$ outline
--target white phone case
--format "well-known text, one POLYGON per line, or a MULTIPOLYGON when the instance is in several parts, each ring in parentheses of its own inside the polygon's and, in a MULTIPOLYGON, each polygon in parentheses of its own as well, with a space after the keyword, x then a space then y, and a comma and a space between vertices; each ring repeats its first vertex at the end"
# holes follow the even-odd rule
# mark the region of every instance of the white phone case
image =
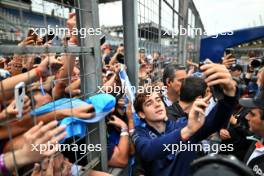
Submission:
POLYGON ((23 82, 18 83, 15 87, 15 94, 16 108, 18 111, 18 113, 16 117, 19 119, 23 118, 22 117, 24 103, 25 89, 25 83, 23 82))

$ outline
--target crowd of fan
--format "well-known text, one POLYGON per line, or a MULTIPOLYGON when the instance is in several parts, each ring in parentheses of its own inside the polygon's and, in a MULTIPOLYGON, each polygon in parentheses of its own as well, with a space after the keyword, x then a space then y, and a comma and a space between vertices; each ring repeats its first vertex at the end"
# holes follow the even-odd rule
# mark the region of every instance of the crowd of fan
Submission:
MULTIPOLYGON (((188 68, 173 63, 164 64, 165 59, 158 51, 147 56, 145 49, 140 49, 137 57, 139 72, 139 86, 143 86, 145 90, 158 86, 161 90, 145 91, 136 94, 135 101, 130 103, 127 94, 111 92, 110 88, 123 86, 118 73, 124 66, 124 47, 121 43, 114 51, 109 44, 103 44, 101 48, 102 62, 102 82, 105 92, 109 93, 116 97, 116 105, 112 112, 105 119, 107 126, 107 149, 109 167, 128 168, 130 175, 180 175, 185 176, 190 174, 197 175, 202 174, 204 169, 208 169, 209 163, 195 167, 200 163, 193 165, 197 158, 201 159, 211 153, 217 153, 225 155, 231 154, 237 157, 241 162, 231 160, 231 162, 238 162, 239 167, 232 167, 232 163, 226 163, 224 171, 241 175, 250 174, 250 171, 242 163, 248 166, 255 175, 264 175, 264 148, 263 144, 264 134, 264 69, 260 66, 256 68, 252 67, 251 63, 254 58, 249 58, 246 71, 236 63, 232 55, 225 55, 221 64, 207 62, 201 66, 188 61, 188 68), (228 145, 233 144, 233 150, 214 151, 210 150, 190 151, 174 151, 174 145, 191 144, 228 145), (134 122, 138 117, 140 123, 134 122), (249 136, 254 140, 249 140, 249 136)), ((65 126, 58 126, 58 121, 66 117, 74 115, 76 117, 85 119, 94 117, 93 109, 91 105, 53 111, 33 118, 30 111, 53 101, 66 97, 81 97, 80 63, 74 54, 45 54, 37 55, 33 54, 23 55, 14 54, 12 57, 1 57, 1 73, 0 100, 1 104, 0 125, 0 173, 4 175, 12 174, 17 168, 20 173, 24 173, 33 168, 31 175, 74 175, 74 170, 82 166, 76 166, 74 152, 62 153, 53 150, 42 153, 32 150, 32 144, 44 144, 51 143, 55 144, 66 136, 65 126), (20 82, 26 82, 26 95, 24 99, 23 116, 22 120, 16 120, 17 111, 14 98, 14 86, 20 82), (40 63, 35 62, 40 59, 40 63)), ((52 42, 41 37, 30 34, 18 45, 22 46, 33 45, 44 45, 52 47, 52 42)), ((77 45, 77 36, 70 35, 61 40, 69 45, 77 45)), ((76 24, 76 14, 70 14, 66 26, 71 30, 76 24)), ((88 175, 111 175, 100 171, 90 170, 88 175)), ((211 175, 220 170, 211 169, 211 175)), ((77 164, 86 166, 85 160, 77 164)), ((78 144, 85 143, 85 140, 79 140, 78 144)))

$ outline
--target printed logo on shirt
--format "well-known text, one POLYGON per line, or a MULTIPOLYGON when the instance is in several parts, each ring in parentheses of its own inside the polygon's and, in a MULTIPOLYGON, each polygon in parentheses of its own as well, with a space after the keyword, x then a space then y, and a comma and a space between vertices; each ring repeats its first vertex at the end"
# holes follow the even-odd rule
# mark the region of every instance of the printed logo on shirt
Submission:
POLYGON ((150 131, 149 130, 149 135, 152 139, 157 138, 157 135, 154 133, 150 131))
POLYGON ((253 171, 255 174, 256 175, 260 176, 264 176, 264 173, 262 169, 261 168, 260 169, 258 165, 254 165, 253 170, 253 171))

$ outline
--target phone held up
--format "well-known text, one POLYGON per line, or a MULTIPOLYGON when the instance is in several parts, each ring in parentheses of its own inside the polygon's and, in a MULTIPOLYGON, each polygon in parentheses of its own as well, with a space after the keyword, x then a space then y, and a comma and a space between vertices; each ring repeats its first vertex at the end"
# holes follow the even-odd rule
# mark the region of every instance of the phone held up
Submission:
MULTIPOLYGON (((216 102, 218 100, 222 100, 224 98, 224 94, 223 90, 220 85, 213 85, 215 86, 211 86, 210 89, 211 92, 214 100, 216 102)), ((201 66, 208 63, 209 62, 203 61, 205 62, 200 62, 199 65, 199 71, 201 71, 200 68, 201 66)))
POLYGON ((15 87, 14 92, 15 90, 15 99, 16 109, 18 110, 17 119, 21 119, 22 117, 23 110, 24 104, 25 88, 25 83, 23 82, 18 83, 15 87))

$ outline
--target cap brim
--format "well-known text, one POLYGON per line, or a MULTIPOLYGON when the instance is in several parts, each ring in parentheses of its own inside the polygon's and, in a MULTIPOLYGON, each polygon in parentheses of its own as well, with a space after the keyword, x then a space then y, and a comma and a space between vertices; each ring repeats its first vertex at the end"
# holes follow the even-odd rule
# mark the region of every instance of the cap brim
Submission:
POLYGON ((258 107, 255 103, 253 98, 242 98, 240 99, 239 100, 239 104, 245 107, 250 108, 257 108, 258 107))

